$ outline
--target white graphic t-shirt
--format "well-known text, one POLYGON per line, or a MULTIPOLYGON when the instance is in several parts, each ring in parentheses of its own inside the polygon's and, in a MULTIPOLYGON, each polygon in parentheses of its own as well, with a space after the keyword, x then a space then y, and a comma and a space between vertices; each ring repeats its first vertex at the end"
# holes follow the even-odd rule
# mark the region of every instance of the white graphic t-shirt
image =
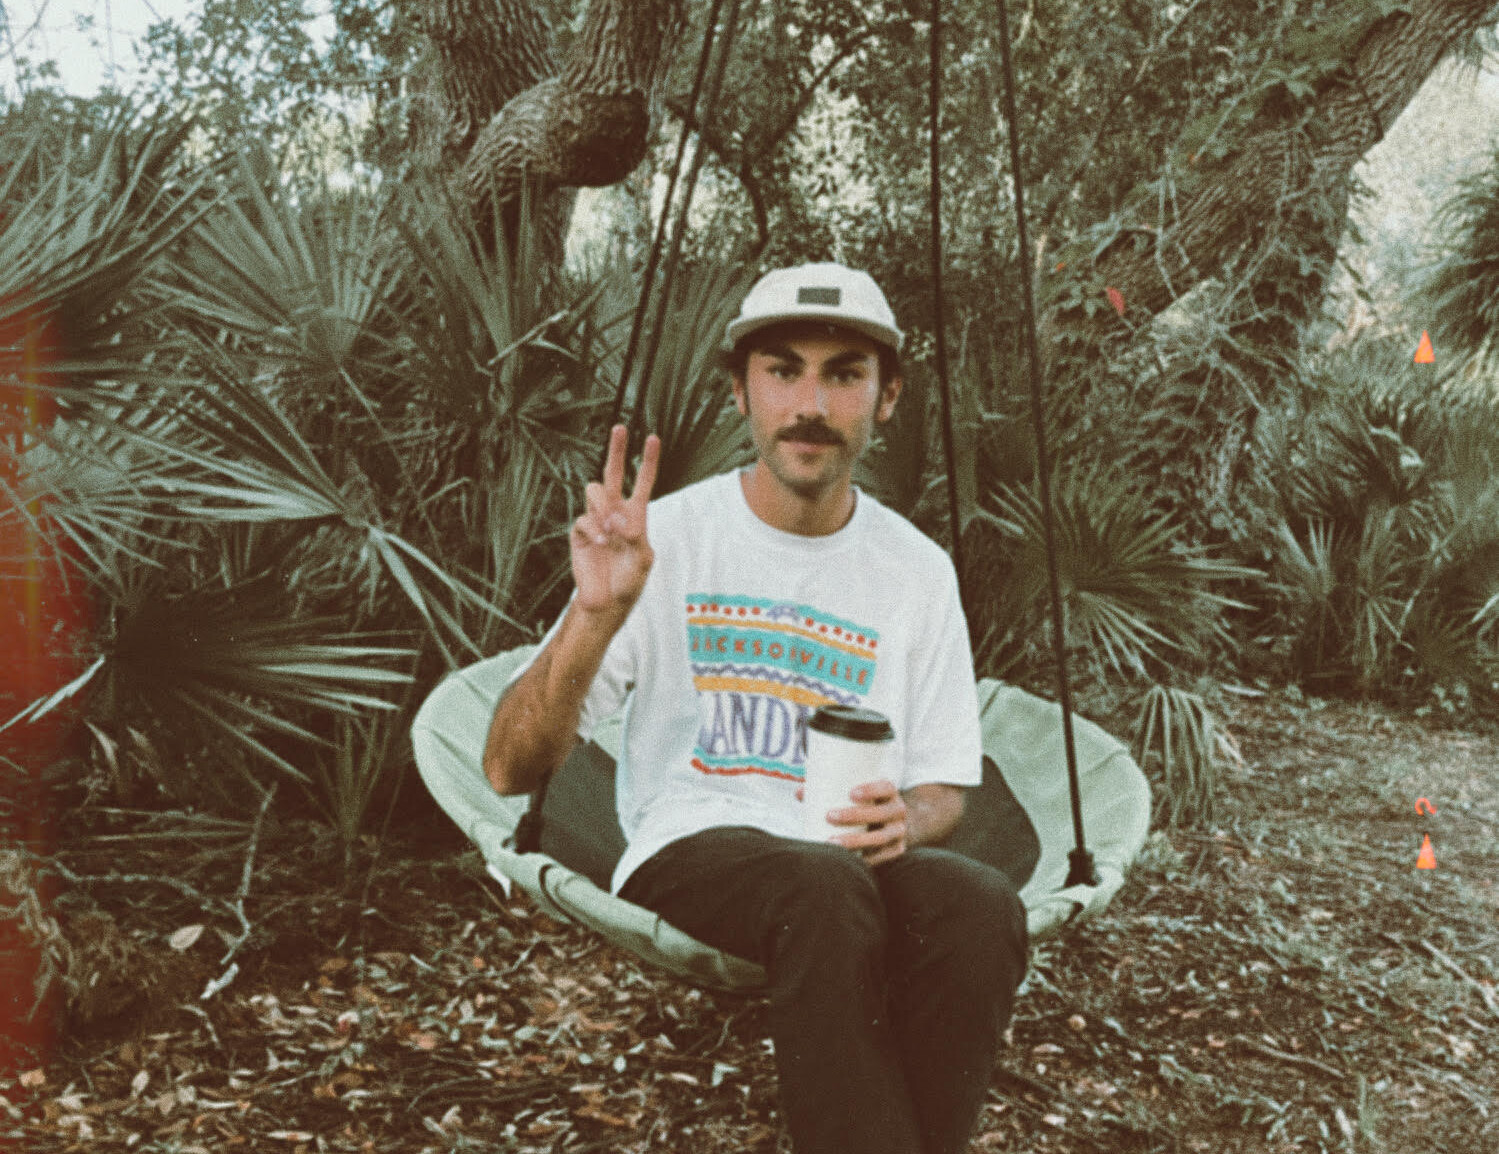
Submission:
POLYGON ((650 503, 647 530, 656 557, 642 595, 611 644, 584 703, 577 733, 587 740, 597 723, 625 705, 623 742, 616 783, 618 817, 628 845, 611 882, 616 894, 634 869, 673 840, 716 826, 751 826, 790 838, 800 836, 807 721, 819 705, 839 703, 877 709, 890 719, 896 737, 890 752, 891 779, 902 790, 924 783, 980 784, 981 754, 977 688, 954 569, 946 553, 905 519, 857 489, 854 515, 836 534, 813 537, 783 532, 762 521, 749 507, 737 471, 714 476, 650 503))

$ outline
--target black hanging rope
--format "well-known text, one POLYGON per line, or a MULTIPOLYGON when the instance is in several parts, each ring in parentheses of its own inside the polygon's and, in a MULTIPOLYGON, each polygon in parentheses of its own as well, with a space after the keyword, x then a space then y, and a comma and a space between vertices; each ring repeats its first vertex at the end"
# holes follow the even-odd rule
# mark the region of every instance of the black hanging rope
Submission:
POLYGON ((948 483, 948 501, 952 556, 959 586, 960 602, 967 603, 963 596, 966 569, 963 561, 961 520, 957 495, 954 427, 947 357, 942 269, 940 148, 941 69, 942 43, 941 0, 932 0, 929 41, 929 129, 930 145, 929 196, 931 271, 934 314, 935 356, 943 421, 943 444, 948 483))
POLYGON ((1051 601, 1053 644, 1071 800, 1075 848, 1069 852, 1069 870, 1066 885, 1096 885, 1098 880, 1092 855, 1085 844, 1076 751, 1073 731, 1071 695, 1066 663, 1064 611, 1055 545, 1054 513, 1051 488, 1051 465, 1044 425, 1042 372, 1039 358, 1032 277, 1023 200, 1023 185, 1006 0, 996 0, 1002 61, 1005 81, 1005 111, 1007 120, 1019 256, 1023 282, 1023 314, 1029 364, 1032 423, 1037 455, 1037 492, 1041 508, 1051 601))
MULTIPOLYGON (((684 120, 661 212, 650 248, 611 410, 609 428, 619 421, 640 338, 652 296, 652 290, 678 179, 683 163, 691 118, 701 119, 698 103, 716 37, 720 12, 725 0, 715 0, 709 16, 688 102, 688 117, 684 120)), ((513 841, 517 853, 530 853, 540 851, 542 813, 551 777, 550 773, 543 777, 531 795, 527 809, 516 825, 513 841)), ((681 211, 671 257, 668 262, 667 293, 670 287, 670 267, 676 259, 702 151, 699 147, 681 211)), ((738 15, 739 1, 735 0, 725 44, 716 72, 713 92, 708 101, 709 107, 714 103, 732 41, 732 31, 738 15)), ((664 316, 663 310, 649 354, 653 363, 664 316)), ((631 421, 632 430, 641 412, 641 397, 637 397, 631 421)), ((607 455, 607 444, 601 453, 596 473, 602 475, 607 455)), ((642 376, 642 392, 650 370, 648 366, 642 376)))
MULTIPOLYGON (((714 0, 708 19, 687 105, 687 113, 678 142, 661 212, 656 225, 644 272, 611 411, 609 428, 618 423, 649 305, 678 179, 681 171, 690 130, 690 119, 696 115, 700 95, 716 36, 720 11, 725 0, 714 0)), ((607 455, 607 445, 601 454, 597 471, 601 476, 607 455)))
MULTIPOLYGON (((698 146, 694 151, 675 225, 672 232, 671 248, 667 258, 656 318, 641 373, 630 423, 630 443, 635 443, 640 432, 647 392, 656 361, 670 303, 672 291, 696 185, 707 150, 700 129, 698 146)), ((706 111, 716 107, 728 60, 732 51, 741 5, 739 0, 733 0, 724 30, 724 42, 716 61, 704 104, 704 114, 699 114, 698 123, 704 124, 706 111)))

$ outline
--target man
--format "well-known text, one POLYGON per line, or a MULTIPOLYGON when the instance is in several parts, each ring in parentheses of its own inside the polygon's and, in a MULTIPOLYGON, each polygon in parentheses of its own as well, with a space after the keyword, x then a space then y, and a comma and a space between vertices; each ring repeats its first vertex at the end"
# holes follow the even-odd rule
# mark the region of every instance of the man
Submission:
POLYGON ((725 355, 737 407, 749 420, 758 459, 752 468, 716 476, 650 503, 660 452, 659 437, 648 437, 632 495, 623 496, 626 429, 613 429, 602 483, 592 483, 569 539, 576 593, 529 666, 516 675, 497 709, 485 749, 485 772, 501 794, 530 792, 599 721, 627 703, 616 799, 627 844, 612 888, 706 944, 765 966, 782 1106, 797 1154, 949 1154, 966 1148, 1027 958, 1024 911, 1004 874, 938 847, 961 817, 964 789, 981 781, 980 730, 972 659, 952 563, 936 544, 852 484, 852 468, 899 398, 901 331, 873 278, 831 263, 770 272, 753 287, 727 332, 725 355), (825 844, 800 838, 807 717, 826 702, 879 709, 894 725, 893 780, 862 787, 827 818, 850 832, 825 844))

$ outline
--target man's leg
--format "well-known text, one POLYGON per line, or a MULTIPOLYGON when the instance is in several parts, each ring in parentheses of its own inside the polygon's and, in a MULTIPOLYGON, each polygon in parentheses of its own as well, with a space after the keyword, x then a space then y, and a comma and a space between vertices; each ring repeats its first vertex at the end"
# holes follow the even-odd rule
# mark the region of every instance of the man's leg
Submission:
POLYGON ((1013 1008, 1015 992, 1026 969, 1028 942, 1024 910, 1008 877, 996 869, 949 851, 920 847, 874 869, 890 931, 890 1011, 926 1154, 954 1154, 965 1150, 988 1086, 999 1044, 1013 1008))
POLYGON ((770 977, 770 1015, 783 1113, 798 1154, 921 1154, 917 1123, 888 1015, 886 991, 887 923, 874 874, 858 856, 839 846, 779 838, 757 830, 740 827, 708 830, 668 845, 629 877, 620 894, 706 944, 764 965, 770 977))

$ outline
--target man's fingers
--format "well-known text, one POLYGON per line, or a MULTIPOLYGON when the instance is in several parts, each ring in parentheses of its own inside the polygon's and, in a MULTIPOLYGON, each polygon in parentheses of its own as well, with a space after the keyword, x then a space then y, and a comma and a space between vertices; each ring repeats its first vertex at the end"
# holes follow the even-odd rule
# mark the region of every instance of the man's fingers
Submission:
POLYGON ((573 526, 573 532, 576 537, 590 544, 605 544, 606 538, 600 528, 599 520, 591 512, 583 515, 576 519, 573 526))
POLYGON ((605 492, 616 499, 622 498, 628 428, 623 424, 617 424, 612 428, 605 464, 603 482, 605 492))
POLYGON ((606 490, 604 484, 597 482, 590 482, 585 487, 584 493, 586 510, 592 516, 601 517, 607 513, 609 504, 606 498, 606 490))
POLYGON ((899 845, 903 846, 907 831, 903 822, 878 828, 841 835, 831 840, 849 849, 863 853, 899 845))
POLYGON ((906 808, 900 799, 883 805, 866 805, 830 810, 826 819, 836 824, 846 824, 867 825, 886 824, 905 817, 906 808))
POLYGON ((635 542, 640 534, 633 532, 628 520, 621 511, 591 508, 574 522, 574 529, 590 543, 600 545, 616 542, 635 542))
POLYGON ((643 512, 650 499, 657 475, 661 449, 661 440, 656 434, 650 434, 646 440, 630 501, 631 505, 643 512))
POLYGON ((883 803, 895 797, 898 793, 896 786, 887 779, 881 779, 877 781, 866 783, 856 787, 851 793, 851 799, 863 803, 883 803))
POLYGON ((873 867, 897 859, 905 853, 906 847, 902 844, 897 844, 875 851, 866 851, 863 856, 867 865, 873 867))

